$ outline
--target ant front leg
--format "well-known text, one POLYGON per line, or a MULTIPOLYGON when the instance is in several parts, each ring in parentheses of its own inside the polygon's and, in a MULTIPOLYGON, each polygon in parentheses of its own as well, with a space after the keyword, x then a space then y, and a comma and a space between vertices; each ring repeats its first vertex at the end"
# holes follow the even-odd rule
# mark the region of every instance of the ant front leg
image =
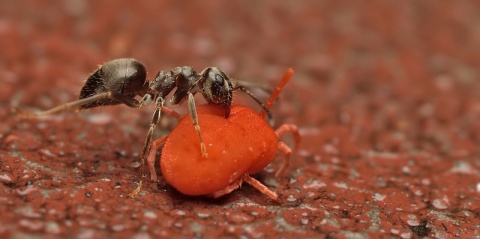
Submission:
POLYGON ((192 93, 190 92, 188 92, 188 105, 189 113, 191 117, 193 125, 196 131, 199 138, 202 155, 203 158, 207 158, 208 155, 207 154, 206 147, 202 138, 201 133, 200 127, 198 123, 198 117, 194 100, 194 97, 192 93))

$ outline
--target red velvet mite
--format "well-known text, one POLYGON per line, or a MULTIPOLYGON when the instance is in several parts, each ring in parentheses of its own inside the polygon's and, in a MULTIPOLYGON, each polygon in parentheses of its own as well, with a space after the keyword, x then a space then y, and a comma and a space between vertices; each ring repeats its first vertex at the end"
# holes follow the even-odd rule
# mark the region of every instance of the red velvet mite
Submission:
MULTIPOLYGON (((279 137, 288 132, 293 134, 295 143, 293 152, 295 156, 300 138, 296 125, 283 124, 276 131, 266 122, 264 109, 258 113, 247 107, 233 104, 230 108, 230 115, 226 118, 222 105, 208 104, 197 107, 198 123, 202 130, 202 138, 209 156, 203 157, 198 137, 189 114, 181 116, 174 111, 163 106, 162 111, 179 118, 179 122, 168 136, 164 136, 154 141, 147 160, 152 178, 156 182, 157 178, 154 166, 156 151, 163 145, 161 156, 161 168, 162 174, 166 181, 181 193, 194 196, 205 195, 216 198, 229 193, 238 188, 245 182, 251 185, 272 199, 278 201, 278 196, 261 183, 250 176, 263 170, 275 157, 278 149, 285 154, 284 163, 276 173, 276 177, 281 176, 288 167, 292 150, 284 143, 279 141, 279 137)), ((293 69, 289 68, 265 104, 268 110, 283 88, 293 75, 293 69)))

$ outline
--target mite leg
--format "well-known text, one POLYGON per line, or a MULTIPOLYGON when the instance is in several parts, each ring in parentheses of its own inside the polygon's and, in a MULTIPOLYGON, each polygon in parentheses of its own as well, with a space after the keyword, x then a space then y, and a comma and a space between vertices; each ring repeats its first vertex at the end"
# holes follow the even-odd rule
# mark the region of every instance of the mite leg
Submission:
MULTIPOLYGON (((298 129, 296 125, 288 124, 284 124, 279 127, 275 132, 277 136, 277 138, 279 138, 283 135, 288 132, 292 133, 294 137, 294 148, 293 152, 295 156, 298 150, 298 145, 300 141, 300 133, 299 135, 298 129)), ((278 142, 277 148, 285 154, 284 162, 280 169, 276 172, 275 176, 278 177, 282 176, 285 171, 288 167, 290 163, 290 156, 292 152, 292 151, 286 144, 282 142, 278 142)))
POLYGON ((162 136, 162 137, 154 141, 153 141, 151 149, 149 155, 147 159, 147 162, 149 169, 151 177, 151 181, 157 181, 157 177, 155 167, 155 158, 157 150, 164 144, 167 138, 167 136, 162 136))
POLYGON ((201 133, 200 127, 198 123, 198 117, 194 100, 193 94, 190 92, 188 92, 188 105, 189 113, 191 117, 193 125, 196 131, 199 138, 201 150, 203 158, 206 158, 207 156, 206 146, 205 145, 202 138, 201 133))
POLYGON ((207 196, 209 196, 215 198, 221 197, 222 196, 228 194, 237 189, 242 185, 243 181, 244 180, 240 179, 236 181, 229 185, 225 188, 221 190, 215 192, 207 196))
POLYGON ((109 92, 105 92, 100 94, 95 95, 75 101, 69 102, 58 106, 51 109, 35 113, 30 113, 18 112, 19 116, 23 118, 35 118, 39 117, 53 114, 63 112, 70 110, 74 108, 77 108, 90 103, 103 99, 108 98, 112 98, 112 94, 109 92))
MULTIPOLYGON (((281 80, 277 85, 273 91, 270 97, 265 104, 266 108, 270 109, 271 106, 287 83, 290 81, 293 75, 294 71, 292 68, 289 68, 284 74, 281 80)), ((260 114, 263 118, 265 115, 266 111, 262 111, 260 114)))
POLYGON ((243 176, 243 180, 255 188, 263 194, 267 196, 273 200, 278 202, 279 200, 279 199, 278 195, 269 189, 264 185, 257 180, 253 178, 248 175, 243 176))
POLYGON ((277 149, 283 152, 285 156, 283 165, 277 171, 275 174, 275 177, 279 177, 283 175, 287 168, 289 167, 290 163, 291 150, 286 144, 282 142, 278 142, 277 147, 277 149))
POLYGON ((162 106, 161 108, 162 112, 163 112, 177 119, 178 120, 180 120, 182 117, 179 113, 174 110, 169 108, 165 106, 162 106))

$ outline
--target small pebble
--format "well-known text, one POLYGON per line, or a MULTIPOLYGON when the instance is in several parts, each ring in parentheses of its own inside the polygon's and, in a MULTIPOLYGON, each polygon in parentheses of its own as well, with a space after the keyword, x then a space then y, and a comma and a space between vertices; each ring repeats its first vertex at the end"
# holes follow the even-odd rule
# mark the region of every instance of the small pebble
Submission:
POLYGON ((441 199, 434 199, 432 203, 433 206, 438 209, 446 209, 447 207, 447 205, 445 201, 441 199))

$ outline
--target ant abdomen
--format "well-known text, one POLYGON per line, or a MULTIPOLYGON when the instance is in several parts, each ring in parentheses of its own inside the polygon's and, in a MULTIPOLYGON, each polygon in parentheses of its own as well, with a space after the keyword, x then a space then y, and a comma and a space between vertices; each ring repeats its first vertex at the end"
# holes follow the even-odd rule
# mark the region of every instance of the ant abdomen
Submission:
POLYGON ((81 90, 79 99, 83 99, 103 93, 109 92, 112 97, 106 97, 84 105, 82 105, 78 108, 84 109, 107 105, 126 104, 130 106, 136 106, 130 104, 135 104, 134 97, 144 92, 148 86, 148 82, 146 78, 146 69, 142 63, 132 58, 122 58, 110 61, 102 65, 86 80, 85 84, 81 90))

